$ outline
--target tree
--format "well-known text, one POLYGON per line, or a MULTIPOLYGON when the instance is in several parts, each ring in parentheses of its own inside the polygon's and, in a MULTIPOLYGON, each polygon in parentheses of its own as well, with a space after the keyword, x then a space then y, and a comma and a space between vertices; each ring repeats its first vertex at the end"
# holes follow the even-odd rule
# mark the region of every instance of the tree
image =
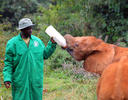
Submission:
POLYGON ((37 9, 38 3, 36 0, 17 0, 19 1, 15 0, 2 0, 0 4, 0 15, 2 15, 0 22, 4 22, 6 20, 10 21, 11 23, 12 21, 13 26, 17 25, 17 20, 18 22, 20 18, 21 18, 26 14, 31 13, 35 13, 37 9))

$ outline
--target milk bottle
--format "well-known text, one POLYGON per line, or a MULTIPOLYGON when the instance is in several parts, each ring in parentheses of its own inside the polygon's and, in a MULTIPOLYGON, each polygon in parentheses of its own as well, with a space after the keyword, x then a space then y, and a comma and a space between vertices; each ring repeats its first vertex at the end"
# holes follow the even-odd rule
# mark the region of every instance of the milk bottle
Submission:
POLYGON ((50 37, 53 37, 54 41, 59 45, 62 47, 66 47, 66 41, 62 35, 51 25, 50 26, 49 25, 45 31, 50 37))

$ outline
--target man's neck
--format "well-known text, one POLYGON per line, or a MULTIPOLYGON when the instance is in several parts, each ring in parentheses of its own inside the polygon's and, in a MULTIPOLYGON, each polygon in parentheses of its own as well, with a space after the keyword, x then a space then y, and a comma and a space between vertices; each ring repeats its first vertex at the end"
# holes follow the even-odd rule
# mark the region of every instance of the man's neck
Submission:
POLYGON ((26 38, 22 38, 27 45, 28 46, 29 45, 30 37, 26 38))
POLYGON ((22 32, 20 34, 23 39, 31 38, 31 35, 29 36, 22 32))

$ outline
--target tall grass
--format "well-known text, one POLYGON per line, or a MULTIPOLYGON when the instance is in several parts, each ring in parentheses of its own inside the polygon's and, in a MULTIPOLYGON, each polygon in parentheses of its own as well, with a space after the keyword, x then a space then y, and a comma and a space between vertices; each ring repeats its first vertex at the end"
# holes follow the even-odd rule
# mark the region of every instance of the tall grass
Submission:
POLYGON ((52 72, 50 77, 45 76, 44 79, 44 89, 47 89, 47 92, 43 94, 43 100, 96 100, 96 89, 97 77, 95 80, 94 78, 90 79, 86 79, 82 82, 80 82, 76 80, 74 80, 70 77, 66 77, 67 76, 63 73, 60 73, 56 75, 57 74, 54 74, 58 72, 52 72), (67 78, 59 77, 59 75, 62 76, 62 75, 64 76, 67 78))

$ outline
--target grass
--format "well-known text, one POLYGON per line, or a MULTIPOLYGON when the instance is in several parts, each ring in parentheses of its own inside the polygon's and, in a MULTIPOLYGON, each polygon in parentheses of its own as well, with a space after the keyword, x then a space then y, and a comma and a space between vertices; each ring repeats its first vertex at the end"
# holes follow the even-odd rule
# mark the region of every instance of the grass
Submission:
MULTIPOLYGON (((76 80, 76 81, 71 79, 71 77, 68 77, 64 74, 63 73, 57 73, 56 71, 52 71, 49 76, 44 75, 44 89, 47 89, 47 93, 46 91, 43 95, 43 100, 97 100, 96 97, 96 88, 97 78, 95 79, 85 79, 81 84, 80 82, 76 80), (63 79, 62 77, 58 77, 58 76, 62 76, 62 74, 63 74, 64 78, 65 76, 66 78, 63 79)), ((3 100, 11 100, 11 89, 6 89, 3 85, 0 89, 0 96, 4 97, 3 98, 3 100)))
POLYGON ((11 89, 10 87, 10 89, 6 89, 3 84, 1 88, 0 86, 0 99, 2 96, 3 100, 12 100, 11 89))
POLYGON ((6 44, 9 39, 14 35, 12 34, 10 35, 9 33, 5 32, 2 33, 4 34, 0 34, 0 85, 1 83, 0 90, 0 100, 1 100, 1 96, 3 99, 4 100, 11 100, 12 96, 11 95, 11 87, 10 89, 6 89, 4 86, 3 81, 3 77, 2 72, 4 64, 4 57, 6 44))
POLYGON ((50 99, 55 100, 97 100, 96 97, 96 90, 97 78, 87 79, 83 80, 85 81, 80 82, 76 80, 74 80, 70 77, 68 77, 63 73, 62 72, 61 74, 56 72, 57 71, 54 71, 50 73, 51 75, 47 77, 48 76, 44 76, 44 89, 47 89, 47 92, 43 94, 43 100, 52 100, 50 99), (63 75, 63 77, 60 77, 58 76, 62 76, 62 73, 63 75), (67 78, 63 78, 65 76, 67 78))
MULTIPOLYGON (((47 92, 49 93, 45 93, 43 97, 44 99, 45 100, 52 100, 50 99, 55 100, 96 100, 96 96, 95 87, 93 84, 93 82, 92 80, 90 84, 80 84, 76 82, 63 83, 62 81, 62 83, 58 83, 58 81, 56 84, 52 83, 54 84, 50 86, 50 84, 44 84, 44 88, 45 86, 48 90, 52 90, 47 92), (60 85, 61 84, 63 85, 60 85)), ((55 79, 54 80, 55 82, 55 79)))

